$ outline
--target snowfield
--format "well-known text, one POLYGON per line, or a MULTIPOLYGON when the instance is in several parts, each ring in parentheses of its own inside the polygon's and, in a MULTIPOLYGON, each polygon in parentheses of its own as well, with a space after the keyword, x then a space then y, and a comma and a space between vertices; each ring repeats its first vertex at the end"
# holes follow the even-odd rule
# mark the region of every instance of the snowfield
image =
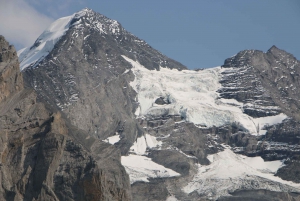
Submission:
POLYGON ((175 69, 160 68, 160 71, 154 70, 149 70, 137 62, 125 56, 122 57, 133 66, 132 70, 135 76, 135 80, 130 83, 133 88, 138 94, 139 107, 135 113, 138 117, 148 116, 181 115, 187 121, 199 125, 209 127, 216 126, 218 127, 227 124, 231 124, 238 121, 244 129, 252 134, 264 134, 263 126, 267 124, 271 125, 279 123, 288 116, 281 114, 274 116, 259 118, 253 118, 243 113, 242 108, 243 104, 233 99, 220 99, 217 90, 221 88, 220 80, 222 76, 221 73, 227 70, 219 67, 212 68, 199 71, 185 70, 179 71, 175 69), (171 104, 159 105, 155 104, 155 100, 160 97, 166 99, 171 104))
POLYGON ((200 195, 206 195, 212 199, 216 199, 221 196, 228 196, 230 192, 240 189, 264 189, 272 191, 287 192, 300 192, 300 185, 289 181, 282 180, 282 179, 273 175, 284 164, 280 161, 274 161, 266 162, 260 157, 254 157, 252 158, 241 155, 237 155, 229 149, 227 147, 224 151, 211 155, 207 158, 210 160, 211 164, 207 166, 198 165, 198 172, 190 183, 182 189, 183 191, 189 194, 195 191, 200 195))
POLYGON ((156 163, 146 156, 147 154, 147 150, 155 147, 159 148, 163 142, 157 141, 155 137, 148 134, 145 134, 137 139, 130 149, 130 156, 121 156, 121 164, 125 167, 126 171, 129 175, 131 184, 135 182, 140 181, 149 182, 148 178, 156 178, 169 177, 180 176, 180 174, 170 169, 156 163))
POLYGON ((109 137, 102 141, 109 143, 113 145, 114 144, 120 141, 120 136, 121 135, 117 134, 116 135, 109 137))
POLYGON ((128 156, 122 156, 121 158, 121 162, 124 167, 125 167, 126 171, 129 175, 131 184, 136 183, 134 182, 140 181, 149 182, 148 178, 156 178, 169 177, 180 176, 180 174, 170 169, 166 168, 165 167, 154 162, 149 158, 145 156, 135 155, 130 155, 128 156))

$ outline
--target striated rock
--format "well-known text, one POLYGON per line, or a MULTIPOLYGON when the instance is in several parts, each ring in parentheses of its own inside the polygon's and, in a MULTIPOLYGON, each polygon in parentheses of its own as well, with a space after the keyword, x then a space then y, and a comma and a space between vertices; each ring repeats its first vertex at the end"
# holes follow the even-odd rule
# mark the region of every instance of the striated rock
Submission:
MULTIPOLYGON (((242 72, 239 74, 230 75, 232 86, 235 82, 236 89, 241 88, 240 93, 235 93, 238 95, 243 93, 246 95, 241 98, 245 101, 249 100, 255 103, 257 107, 262 107, 279 106, 283 112, 291 116, 300 120, 299 111, 300 106, 299 103, 299 86, 300 62, 292 55, 283 50, 278 49, 276 46, 272 46, 266 53, 255 50, 247 50, 239 52, 237 55, 225 60, 223 67, 225 68, 234 67, 233 72, 242 72)), ((225 88, 229 84, 224 84, 225 88)), ((240 100, 238 96, 236 100, 240 100)), ((263 107, 261 110, 265 110, 263 107)))
POLYGON ((299 157, 300 152, 299 141, 299 122, 300 118, 299 113, 299 93, 300 95, 299 87, 300 63, 292 54, 273 46, 266 52, 255 50, 245 50, 232 57, 225 60, 223 67, 226 69, 223 74, 223 79, 221 83, 223 87, 220 91, 221 97, 232 98, 244 103, 244 112, 254 117, 262 117, 271 115, 275 115, 282 112, 292 117, 277 125, 269 126, 266 135, 251 142, 238 139, 238 135, 235 136, 235 140, 242 142, 235 145, 242 147, 243 153, 246 149, 249 155, 260 155, 267 160, 280 160, 287 159, 285 166, 278 170, 277 175, 284 179, 293 181, 298 183, 300 178, 298 173, 299 157))

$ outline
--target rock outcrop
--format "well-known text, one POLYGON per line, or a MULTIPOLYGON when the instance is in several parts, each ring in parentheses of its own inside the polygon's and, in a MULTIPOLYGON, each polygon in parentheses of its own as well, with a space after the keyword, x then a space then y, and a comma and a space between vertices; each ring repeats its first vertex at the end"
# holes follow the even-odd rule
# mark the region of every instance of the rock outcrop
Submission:
POLYGON ((48 105, 37 100, 37 95, 33 89, 24 88, 21 72, 20 73, 17 55, 13 47, 9 45, 1 35, 0 40, 1 51, 0 49, 1 67, 0 72, 1 76, 0 85, 1 92, 0 109, 0 200, 28 201, 35 200, 51 200, 55 201, 62 200, 131 200, 129 179, 124 168, 120 163, 120 152, 115 148, 88 135, 83 131, 73 127, 71 125, 61 112, 50 110, 48 105))
POLYGON ((19 66, 17 54, 13 46, 9 45, 7 41, 5 40, 3 36, 0 36, 0 72, 1 72, 0 77, 0 83, 1 81, 0 90, 0 102, 4 101, 8 99, 14 94, 22 90, 23 88, 23 79, 19 69, 19 66))
POLYGON ((299 104, 300 100, 299 95, 300 84, 299 80, 300 72, 300 63, 292 54, 273 46, 266 52, 255 50, 245 50, 232 57, 225 60, 223 67, 232 70, 226 71, 229 74, 224 73, 223 80, 221 81, 222 87, 220 91, 222 97, 233 98, 244 103, 244 112, 255 117, 261 117, 271 115, 275 115, 282 112, 292 117, 287 119, 280 124, 268 127, 266 135, 257 138, 246 146, 251 147, 253 148, 247 151, 249 155, 260 155, 267 160, 286 160, 286 165, 277 171, 277 175, 284 179, 296 182, 300 181, 298 165, 300 161, 299 158, 300 151, 299 140, 299 122, 300 118, 299 113, 300 106, 299 104))

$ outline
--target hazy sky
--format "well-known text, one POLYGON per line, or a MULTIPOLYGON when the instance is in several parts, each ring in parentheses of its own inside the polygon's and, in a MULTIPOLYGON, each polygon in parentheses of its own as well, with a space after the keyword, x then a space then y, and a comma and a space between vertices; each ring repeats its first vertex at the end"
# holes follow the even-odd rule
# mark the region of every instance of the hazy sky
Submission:
POLYGON ((134 0, 53 0, 0 0, 0 34, 5 36, 9 42, 15 45, 17 49, 32 45, 35 40, 49 24, 58 18, 69 15, 85 7, 90 8, 112 19, 119 21, 126 29, 166 55, 180 62, 190 68, 201 68, 222 65, 225 59, 244 49, 255 49, 266 51, 274 45, 291 53, 300 60, 300 0, 294 0, 179 0, 154 0, 150 1, 134 0))

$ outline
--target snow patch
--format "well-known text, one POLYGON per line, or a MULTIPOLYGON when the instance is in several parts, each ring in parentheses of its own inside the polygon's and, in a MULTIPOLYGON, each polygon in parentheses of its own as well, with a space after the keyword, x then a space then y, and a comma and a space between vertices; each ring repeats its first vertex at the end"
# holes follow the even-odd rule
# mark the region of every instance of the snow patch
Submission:
POLYGON ((229 195, 228 192, 232 192, 238 189, 264 189, 274 191, 279 191, 283 192, 290 191, 300 192, 300 185, 289 181, 282 180, 282 179, 273 175, 283 164, 281 161, 272 161, 266 162, 260 157, 251 158, 236 154, 227 148, 224 151, 211 155, 207 158, 210 160, 211 164, 207 166, 198 165, 198 172, 190 183, 182 189, 187 193, 191 193, 195 191, 200 195, 206 195, 213 199, 215 199, 221 196, 225 196, 229 195))
POLYGON ((265 117, 257 118, 254 119, 255 124, 256 124, 259 131, 259 134, 262 135, 266 134, 267 130, 263 129, 266 127, 264 126, 270 126, 281 123, 284 119, 288 118, 288 116, 282 113, 274 116, 269 116, 265 117))
POLYGON ((120 141, 120 135, 118 134, 115 135, 107 138, 108 139, 102 140, 113 145, 114 144, 120 141))
POLYGON ((125 167, 126 171, 129 175, 131 184, 136 183, 134 182, 140 181, 149 182, 148 178, 156 178, 171 177, 180 176, 180 174, 170 169, 166 168, 165 167, 154 162, 149 158, 145 156, 134 155, 130 155, 128 156, 122 156, 121 158, 121 162, 124 167, 125 167))
MULTIPOLYGON (((61 18, 53 22, 37 39, 32 47, 29 47, 19 50, 18 53, 20 63, 20 67, 21 71, 25 69, 27 67, 33 64, 33 68, 36 65, 51 52, 55 45, 66 32, 70 27, 70 22, 75 18, 79 18, 85 14, 88 10, 89 9, 84 9, 80 11, 69 16, 61 18)), ((72 26, 78 24, 80 20, 74 24, 72 24, 72 26)))
POLYGON ((134 153, 138 155, 142 155, 146 154, 147 148, 161 147, 162 143, 161 141, 157 141, 155 137, 148 134, 146 134, 138 138, 137 139, 134 143, 130 149, 130 152, 134 153))
POLYGON ((152 148, 158 148, 162 145, 162 141, 157 141, 156 137, 152 136, 148 134, 145 134, 137 139, 130 149, 130 153, 133 153, 128 156, 121 156, 121 163, 125 168, 130 177, 131 184, 137 181, 141 181, 148 182, 148 178, 156 178, 167 177, 180 176, 180 174, 174 171, 156 163, 146 156, 144 155, 147 153, 147 149, 152 148))
POLYGON ((178 201, 176 197, 174 196, 170 196, 165 200, 168 201, 178 201))

